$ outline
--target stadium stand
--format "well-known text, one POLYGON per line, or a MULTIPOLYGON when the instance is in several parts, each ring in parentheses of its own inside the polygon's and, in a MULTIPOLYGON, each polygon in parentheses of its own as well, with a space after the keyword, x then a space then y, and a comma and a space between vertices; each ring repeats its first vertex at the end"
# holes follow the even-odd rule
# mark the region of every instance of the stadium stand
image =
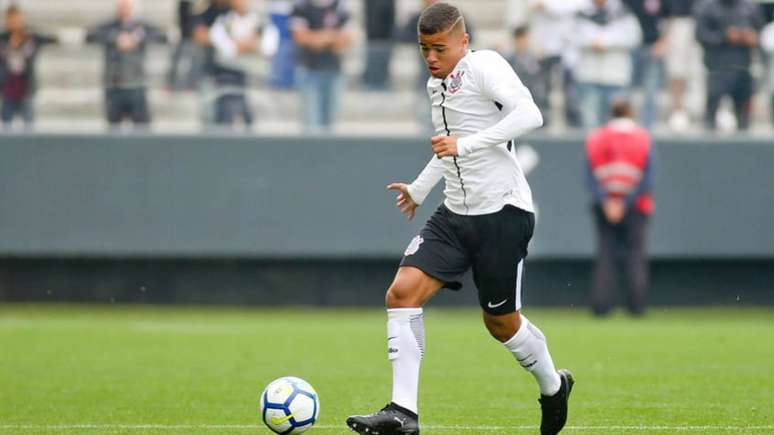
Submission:
MULTIPOLYGON (((100 47, 84 44, 83 39, 86 29, 113 14, 114 1, 75 0, 64 2, 53 0, 17 1, 25 9, 31 28, 56 34, 63 43, 47 48, 40 57, 38 70, 40 85, 37 101, 37 131, 101 131, 105 126, 102 119, 103 93, 100 82, 102 64, 100 47)), ((417 120, 416 111, 418 95, 414 87, 417 72, 416 47, 402 43, 394 52, 391 68, 393 87, 391 92, 379 92, 380 105, 378 115, 362 109, 362 102, 374 94, 361 89, 360 79, 364 67, 365 49, 363 2, 350 0, 346 4, 354 16, 357 30, 355 45, 347 54, 344 68, 348 86, 343 95, 336 133, 354 135, 413 135, 423 133, 423 124, 417 120)), ((178 133, 199 131, 202 127, 200 121, 201 100, 196 93, 170 93, 164 87, 173 45, 150 47, 146 66, 151 85, 149 96, 154 118, 153 131, 178 133)), ((256 115, 255 132, 263 134, 299 134, 302 130, 298 122, 299 98, 295 92, 272 90, 267 83, 269 60, 256 55, 251 72, 250 98, 256 115)), ((510 28, 523 17, 512 4, 500 0, 460 0, 453 2, 462 8, 476 27, 475 47, 506 50, 510 41, 510 28)), ((166 30, 174 42, 177 38, 176 15, 176 1, 141 1, 140 15, 166 30)), ((753 132, 769 132, 768 98, 764 86, 754 100, 753 132)), ((699 70, 689 90, 688 105, 699 117, 703 107, 703 76, 699 70)), ((421 0, 398 0, 397 5, 397 22, 402 23, 421 6, 421 0)), ((658 100, 661 118, 668 116, 669 96, 663 91, 658 100)), ((265 18, 268 1, 257 1, 254 6, 265 18)), ((764 73, 762 65, 756 65, 755 75, 760 78, 764 73)), ((552 131, 562 131, 563 125, 552 125, 552 131)), ((551 96, 552 100, 561 100, 556 91, 551 96)))

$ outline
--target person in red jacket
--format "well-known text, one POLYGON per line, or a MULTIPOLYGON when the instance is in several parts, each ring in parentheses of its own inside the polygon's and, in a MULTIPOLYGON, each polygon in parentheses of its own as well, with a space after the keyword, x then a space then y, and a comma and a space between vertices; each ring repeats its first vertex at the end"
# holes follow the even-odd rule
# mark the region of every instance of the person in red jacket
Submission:
POLYGON ((653 148, 650 135, 646 130, 635 123, 633 110, 627 100, 619 100, 613 103, 611 112, 612 120, 589 134, 586 145, 587 171, 587 180, 593 201, 593 213, 597 231, 598 252, 593 277, 591 300, 593 312, 597 315, 605 315, 613 308, 618 272, 623 272, 628 286, 628 310, 634 315, 645 314, 649 272, 646 251, 646 239, 648 223, 654 209, 654 200, 651 192, 653 177, 653 148))

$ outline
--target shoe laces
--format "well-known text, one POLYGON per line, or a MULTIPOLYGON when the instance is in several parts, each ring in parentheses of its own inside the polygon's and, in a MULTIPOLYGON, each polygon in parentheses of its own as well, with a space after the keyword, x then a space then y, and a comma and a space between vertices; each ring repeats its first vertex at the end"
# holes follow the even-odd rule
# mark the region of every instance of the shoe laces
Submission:
POLYGON ((388 404, 378 411, 371 415, 377 415, 385 413, 390 410, 392 409, 391 405, 389 402, 388 404))

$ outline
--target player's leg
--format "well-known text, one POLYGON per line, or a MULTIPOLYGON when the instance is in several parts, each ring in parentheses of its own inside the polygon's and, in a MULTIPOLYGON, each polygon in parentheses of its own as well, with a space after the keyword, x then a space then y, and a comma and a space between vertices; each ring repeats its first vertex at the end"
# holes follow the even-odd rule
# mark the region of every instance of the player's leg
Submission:
POLYGON ((393 382, 392 401, 382 410, 369 415, 353 416, 347 419, 347 426, 360 433, 405 434, 419 433, 417 400, 420 367, 424 349, 424 323, 422 306, 443 287, 456 289, 460 287, 459 278, 469 267, 469 258, 455 232, 455 216, 442 205, 412 241, 406 250, 400 267, 386 294, 388 318, 387 326, 388 354, 392 366, 393 382))
POLYGON ((422 306, 443 286, 442 282, 426 274, 418 268, 408 266, 399 268, 395 278, 386 295, 388 319, 387 326, 388 356, 392 364, 393 378, 392 402, 415 413, 418 413, 418 387, 420 366, 425 344, 423 312, 422 306))
POLYGON ((349 417, 346 424, 358 433, 411 434, 419 434, 418 399, 419 373, 425 345, 423 311, 421 307, 443 286, 443 282, 430 276, 416 267, 406 266, 399 268, 394 280, 386 295, 386 301, 388 317, 387 332, 388 357, 392 366, 392 401, 380 411, 367 415, 349 417))
POLYGON ((521 315, 521 296, 524 259, 527 255, 527 247, 534 228, 534 214, 507 205, 501 212, 491 215, 481 216, 477 221, 476 228, 480 239, 479 254, 473 264, 474 280, 479 291, 479 300, 483 311, 484 323, 493 337, 502 343, 524 369, 531 373, 537 381, 541 394, 540 401, 542 410, 541 433, 548 434, 558 433, 566 422, 569 395, 574 381, 568 370, 557 371, 549 351, 545 335, 525 316, 521 315))

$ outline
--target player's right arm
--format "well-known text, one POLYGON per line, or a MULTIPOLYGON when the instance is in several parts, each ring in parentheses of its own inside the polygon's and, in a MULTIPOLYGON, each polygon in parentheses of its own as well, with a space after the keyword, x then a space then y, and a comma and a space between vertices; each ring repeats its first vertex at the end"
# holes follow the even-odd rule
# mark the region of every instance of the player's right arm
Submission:
POLYGON ((430 161, 416 179, 411 184, 399 183, 393 183, 387 186, 388 189, 398 191, 397 201, 396 206, 410 219, 414 218, 416 208, 422 204, 432 189, 442 178, 444 169, 442 160, 433 156, 430 161))

